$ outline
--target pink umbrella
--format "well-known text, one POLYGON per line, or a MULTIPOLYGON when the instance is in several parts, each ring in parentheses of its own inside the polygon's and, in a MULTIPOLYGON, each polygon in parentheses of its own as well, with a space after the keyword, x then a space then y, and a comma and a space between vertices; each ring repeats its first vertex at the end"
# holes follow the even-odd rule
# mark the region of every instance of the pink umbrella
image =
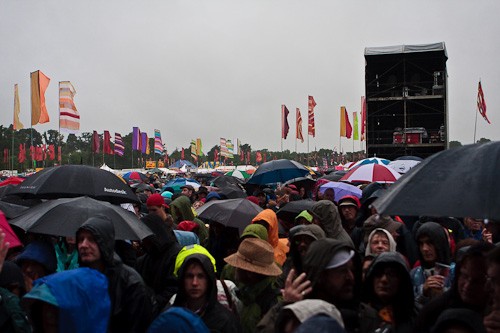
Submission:
POLYGON ((8 223, 3 212, 0 211, 0 227, 5 235, 5 242, 9 242, 10 243, 9 247, 12 248, 19 246, 22 246, 22 244, 8 223))
POLYGON ((384 165, 378 164, 365 164, 352 169, 345 175, 339 181, 345 181, 353 183, 369 183, 373 182, 384 183, 393 183, 402 176, 391 168, 384 165))

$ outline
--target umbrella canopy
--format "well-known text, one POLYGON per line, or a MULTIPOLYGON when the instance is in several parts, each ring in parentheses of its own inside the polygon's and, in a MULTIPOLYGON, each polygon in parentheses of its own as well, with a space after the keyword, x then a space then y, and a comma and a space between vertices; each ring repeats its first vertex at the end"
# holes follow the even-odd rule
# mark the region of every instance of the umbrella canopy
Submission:
POLYGON ((12 219, 20 215, 25 211, 29 209, 29 207, 16 204, 3 201, 0 201, 0 210, 4 213, 6 218, 11 219, 12 219))
POLYGON ((181 187, 187 185, 191 185, 197 192, 198 188, 202 185, 200 183, 193 179, 187 178, 176 178, 171 180, 165 184, 162 190, 164 190, 168 187, 172 188, 175 192, 179 192, 181 191, 181 187))
POLYGON ((313 179, 311 175, 305 175, 307 176, 292 179, 287 181, 282 185, 289 185, 293 184, 294 185, 298 188, 305 188, 306 190, 310 190, 315 185, 316 181, 317 180, 313 179))
POLYGON ((375 201, 374 205, 380 213, 391 215, 395 214, 417 216, 421 215, 438 217, 442 216, 465 217, 473 217, 479 219, 487 219, 500 220, 500 178, 498 172, 500 168, 500 141, 477 145, 469 145, 440 152, 426 159, 419 165, 403 176, 400 180, 390 187, 386 194, 375 201))
POLYGON ((276 212, 278 218, 285 221, 292 222, 298 214, 304 210, 310 210, 315 203, 315 201, 309 200, 304 200, 291 201, 287 203, 276 212))
POLYGON ((134 180, 142 182, 144 182, 149 179, 148 178, 145 174, 135 171, 129 171, 131 172, 127 172, 122 175, 123 179, 128 180, 126 181, 134 180))
POLYGON ((323 193, 329 188, 333 189, 335 194, 335 200, 337 201, 341 198, 347 195, 352 195, 361 198, 362 194, 362 190, 361 190, 357 187, 350 184, 339 182, 328 182, 320 187, 320 193, 323 193))
POLYGON ((224 175, 229 176, 230 176, 243 180, 250 178, 250 174, 249 174, 245 171, 237 170, 238 169, 228 172, 224 175))
POLYGON ((395 170, 396 171, 401 174, 407 173, 408 171, 417 165, 421 163, 421 161, 415 160, 406 160, 400 159, 402 160, 397 160, 391 161, 388 166, 395 170))
POLYGON ((340 180, 353 183, 369 183, 373 182, 386 183, 393 183, 402 176, 392 169, 384 165, 376 164, 373 163, 371 164, 362 165, 350 170, 347 174, 343 176, 340 180))
POLYGON ((119 206, 87 197, 80 197, 78 198, 67 198, 47 201, 28 210, 22 215, 10 221, 10 224, 14 225, 28 232, 59 236, 63 236, 74 237, 78 229, 88 218, 99 215, 104 215, 111 219, 114 226, 116 239, 129 240, 141 240, 152 234, 151 230, 137 218, 135 214, 119 206))
POLYGON ((240 235, 245 227, 250 224, 252 219, 260 212, 262 211, 262 208, 248 200, 243 198, 239 198, 237 199, 217 200, 211 201, 197 209, 198 217, 218 222, 224 226, 238 228, 240 235))
POLYGON ((303 177, 310 173, 309 169, 300 163, 292 160, 283 159, 266 162, 261 164, 253 175, 247 181, 247 183, 252 184, 258 184, 260 185, 278 183, 284 183, 289 180, 295 178, 303 177))
POLYGON ((375 158, 368 158, 360 160, 353 164, 349 165, 349 167, 343 166, 350 170, 358 166, 369 164, 373 164, 388 165, 390 162, 390 160, 378 158, 374 157, 375 158))
POLYGON ((131 188, 135 190, 136 193, 142 192, 146 190, 150 190, 153 194, 155 192, 155 188, 152 186, 148 184, 144 183, 138 183, 130 185, 131 188))
POLYGON ((424 160, 423 158, 416 156, 401 156, 399 157, 394 159, 394 161, 399 160, 411 160, 420 161, 420 162, 424 160))
POLYGON ((9 195, 16 195, 22 198, 27 198, 50 199, 88 196, 96 199, 118 204, 122 203, 139 202, 137 197, 126 183, 112 173, 94 167, 83 165, 63 165, 54 167, 46 168, 30 176, 22 183, 18 185, 9 192, 9 195))
POLYGON ((321 177, 321 179, 325 179, 331 181, 339 181, 346 173, 347 175, 347 171, 341 170, 337 171, 335 171, 321 177))

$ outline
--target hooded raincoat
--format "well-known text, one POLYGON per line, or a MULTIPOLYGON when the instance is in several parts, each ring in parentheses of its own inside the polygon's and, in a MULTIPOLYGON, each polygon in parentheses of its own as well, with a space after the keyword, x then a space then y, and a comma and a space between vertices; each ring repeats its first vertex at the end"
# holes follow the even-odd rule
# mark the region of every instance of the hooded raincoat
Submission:
POLYGON ((328 200, 321 200, 314 204, 311 210, 319 219, 320 225, 325 232, 327 238, 335 239, 341 241, 345 243, 350 247, 354 247, 351 237, 347 233, 342 226, 341 219, 337 208, 334 203, 328 200))
POLYGON ((279 228, 277 215, 273 210, 269 209, 265 209, 258 214, 252 220, 252 224, 258 221, 264 221, 269 224, 268 235, 268 241, 270 245, 274 248, 274 253, 275 261, 281 266, 283 265, 286 259, 286 255, 289 249, 283 242, 280 242, 278 234, 279 228))
POLYGON ((183 221, 193 221, 199 225, 197 232, 196 232, 198 236, 200 241, 200 245, 206 247, 208 243, 208 230, 204 223, 200 219, 196 218, 193 212, 190 199, 186 195, 181 195, 170 203, 171 213, 175 224, 178 224, 183 221))

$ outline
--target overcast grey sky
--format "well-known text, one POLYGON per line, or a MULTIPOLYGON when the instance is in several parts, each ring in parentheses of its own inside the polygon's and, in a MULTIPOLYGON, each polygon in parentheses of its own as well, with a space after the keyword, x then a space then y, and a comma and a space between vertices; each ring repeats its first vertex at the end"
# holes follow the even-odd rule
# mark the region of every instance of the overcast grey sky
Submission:
MULTIPOLYGON (((318 0, 226 0, 155 0, 141 1, 119 0, 2 0, 0 6, 0 123, 6 126, 13 121, 13 85, 19 83, 22 123, 29 128, 30 110, 29 73, 40 68, 51 80, 46 96, 51 123, 34 127, 39 131, 58 128, 58 81, 71 80, 77 91, 75 102, 81 117, 81 131, 106 130, 127 134, 135 125, 152 136, 155 128, 159 129, 169 152, 201 136, 205 152, 219 142, 220 137, 239 139, 257 149, 280 150, 280 106, 285 103, 289 110, 290 135, 284 143, 284 149, 295 150, 295 108, 300 107, 304 121, 303 133, 307 133, 307 95, 313 95, 316 101, 316 138, 310 138, 310 149, 339 147, 339 108, 344 104, 350 112, 360 110, 360 96, 364 95, 364 47, 445 42, 448 54, 450 140, 472 143, 476 108, 477 84, 481 77, 491 125, 478 117, 477 136, 500 141, 500 68, 499 64, 500 0, 421 0, 417 1, 397 0, 358 1, 318 0)), ((342 146, 351 151, 353 142, 343 139, 342 146)), ((297 144, 299 151, 307 151, 307 142, 297 144)))

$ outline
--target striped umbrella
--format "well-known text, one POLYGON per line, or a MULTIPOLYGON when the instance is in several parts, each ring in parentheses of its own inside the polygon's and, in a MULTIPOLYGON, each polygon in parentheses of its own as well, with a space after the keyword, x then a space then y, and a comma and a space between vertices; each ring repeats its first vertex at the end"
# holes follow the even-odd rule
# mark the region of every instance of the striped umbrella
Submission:
POLYGON ((371 163, 359 166, 352 169, 344 176, 339 181, 345 181, 353 183, 370 183, 374 182, 383 183, 393 183, 402 176, 391 168, 384 165, 376 164, 371 163))

